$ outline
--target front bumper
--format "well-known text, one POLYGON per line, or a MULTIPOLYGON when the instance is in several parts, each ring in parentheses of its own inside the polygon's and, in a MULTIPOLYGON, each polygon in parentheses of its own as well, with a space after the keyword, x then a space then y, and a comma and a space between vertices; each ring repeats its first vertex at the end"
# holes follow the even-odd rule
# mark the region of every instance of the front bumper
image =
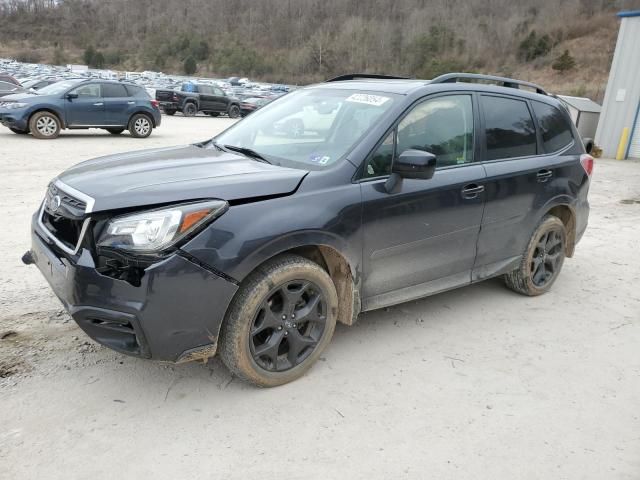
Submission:
POLYGON ((28 130, 28 115, 25 115, 25 109, 0 109, 0 124, 8 128, 12 128, 20 130, 28 130))
POLYGON ((96 271, 94 261, 89 251, 83 248, 74 257, 64 254, 42 233, 35 220, 32 226, 32 247, 29 257, 37 266, 74 320, 95 341, 123 353, 145 358, 176 362, 207 358, 215 354, 220 327, 230 301, 237 290, 237 286, 178 254, 174 254, 147 268, 139 286, 103 275, 96 271))

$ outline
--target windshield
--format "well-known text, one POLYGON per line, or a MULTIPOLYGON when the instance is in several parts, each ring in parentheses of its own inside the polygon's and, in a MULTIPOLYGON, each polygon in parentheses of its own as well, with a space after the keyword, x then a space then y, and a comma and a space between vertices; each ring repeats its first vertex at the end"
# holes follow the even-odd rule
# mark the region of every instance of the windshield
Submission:
POLYGON ((227 130, 215 138, 216 144, 250 149, 258 153, 271 163, 306 169, 320 169, 329 167, 342 159, 369 129, 394 103, 396 95, 385 93, 354 92, 353 90, 339 90, 324 88, 309 88, 291 93, 267 105, 227 130))
POLYGON ((65 80, 67 81, 62 81, 54 83, 39 90, 38 89, 38 93, 44 95, 52 95, 59 94, 64 92, 78 83, 85 80, 65 80))

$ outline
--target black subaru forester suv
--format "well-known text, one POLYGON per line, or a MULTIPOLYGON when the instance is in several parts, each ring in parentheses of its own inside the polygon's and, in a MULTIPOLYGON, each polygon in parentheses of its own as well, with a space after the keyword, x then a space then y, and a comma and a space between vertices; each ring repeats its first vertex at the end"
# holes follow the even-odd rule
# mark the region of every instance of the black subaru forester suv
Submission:
POLYGON ((44 201, 33 217, 32 247, 23 260, 37 265, 78 325, 96 341, 126 354, 175 362, 206 359, 218 352, 233 373, 259 386, 275 386, 299 378, 317 359, 331 339, 337 321, 351 326, 360 312, 400 303, 501 275, 509 288, 526 295, 540 295, 550 288, 587 227, 589 182, 594 164, 561 102, 536 85, 505 78, 466 74, 448 74, 429 81, 370 75, 348 75, 295 91, 275 101, 210 140, 198 144, 108 156, 80 163, 51 181, 44 201), (294 123, 299 127, 294 133, 285 126, 294 123))

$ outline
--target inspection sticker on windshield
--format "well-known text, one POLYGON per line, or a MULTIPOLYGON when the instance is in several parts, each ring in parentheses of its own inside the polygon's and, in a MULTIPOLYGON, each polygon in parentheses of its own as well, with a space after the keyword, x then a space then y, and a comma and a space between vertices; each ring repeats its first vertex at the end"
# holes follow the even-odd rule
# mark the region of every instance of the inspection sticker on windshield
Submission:
POLYGON ((381 106, 391 98, 377 95, 365 94, 357 93, 359 94, 353 94, 346 99, 345 101, 349 102, 360 103, 377 106, 381 106))

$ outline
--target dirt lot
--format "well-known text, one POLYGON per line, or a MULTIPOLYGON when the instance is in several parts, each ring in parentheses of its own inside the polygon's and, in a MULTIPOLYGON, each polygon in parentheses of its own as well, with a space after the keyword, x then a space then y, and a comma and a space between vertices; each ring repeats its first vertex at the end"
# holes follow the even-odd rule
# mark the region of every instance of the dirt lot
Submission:
POLYGON ((30 479, 175 478, 335 478, 640 479, 640 163, 598 160, 591 192, 592 210, 589 229, 549 295, 531 299, 511 293, 497 280, 363 315, 355 327, 340 326, 328 351, 306 377, 290 385, 270 390, 257 390, 231 377, 219 362, 173 366, 121 356, 91 342, 68 317, 35 268, 22 265, 19 258, 29 247, 29 222, 51 178, 71 164, 102 154, 203 140, 228 125, 229 119, 170 117, 147 141, 98 132, 65 133, 57 141, 39 141, 0 129, 0 211, 5 221, 0 276, 0 478, 30 479))

